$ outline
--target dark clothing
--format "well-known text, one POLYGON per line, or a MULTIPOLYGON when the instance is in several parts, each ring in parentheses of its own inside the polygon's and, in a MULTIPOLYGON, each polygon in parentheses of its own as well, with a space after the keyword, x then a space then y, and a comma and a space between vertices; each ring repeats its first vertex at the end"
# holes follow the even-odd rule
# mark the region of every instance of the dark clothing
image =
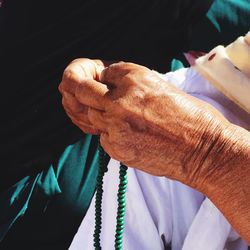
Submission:
POLYGON ((249 5, 248 0, 216 0, 207 18, 205 14, 212 0, 136 1, 94 1, 74 0, 69 1, 59 0, 48 1, 16 0, 5 0, 0 10, 0 70, 1 94, 0 103, 2 107, 0 157, 1 165, 0 188, 0 233, 8 233, 0 245, 0 249, 67 249, 87 210, 95 188, 98 163, 97 138, 89 135, 83 135, 70 121, 65 114, 61 105, 61 98, 57 90, 63 70, 70 61, 78 57, 103 58, 109 60, 122 60, 136 62, 161 71, 167 71, 170 66, 170 60, 179 53, 188 49, 191 43, 191 49, 208 50, 219 43, 231 40, 248 30, 249 5), (198 30, 191 36, 194 22, 199 24, 198 30), (9 231, 4 228, 9 221, 13 223, 9 231), (21 179, 18 185, 11 185, 21 179))
POLYGON ((190 33, 194 22, 204 14, 212 1, 189 0, 161 1, 93 1, 73 0, 69 1, 55 0, 51 1, 15 0, 5 1, 0 11, 0 70, 2 119, 1 120, 1 146, 0 157, 1 165, 0 190, 9 186, 27 175, 34 174, 49 167, 52 162, 57 159, 66 146, 78 140, 84 136, 71 122, 65 114, 61 104, 61 98, 57 88, 64 69, 71 60, 78 57, 103 58, 109 60, 121 60, 137 62, 158 70, 165 71, 169 68, 170 59, 179 52, 188 49, 190 33))
POLYGON ((0 249, 12 250, 16 249, 39 250, 62 250, 68 248, 87 210, 95 190, 95 181, 97 174, 98 164, 97 143, 97 139, 87 134, 84 139, 73 145, 67 147, 60 158, 50 166, 48 170, 43 171, 34 176, 23 179, 23 182, 12 188, 15 191, 9 190, 5 193, 5 197, 0 193, 0 249), (7 208, 3 207, 6 203, 7 208))
POLYGON ((84 134, 72 124, 62 108, 60 95, 57 89, 64 69, 71 60, 79 57, 102 58, 108 60, 120 60, 136 62, 161 71, 168 71, 172 57, 188 48, 193 24, 205 14, 212 0, 204 1, 197 0, 153 1, 149 0, 139 1, 95 1, 73 0, 69 1, 59 0, 47 1, 21 0, 6 0, 0 9, 0 70, 2 119, 0 136, 1 140, 0 159, 1 164, 0 187, 0 236, 5 237, 1 244, 0 249, 43 249, 67 249, 76 231, 88 208, 95 189, 98 161, 97 138, 84 134))

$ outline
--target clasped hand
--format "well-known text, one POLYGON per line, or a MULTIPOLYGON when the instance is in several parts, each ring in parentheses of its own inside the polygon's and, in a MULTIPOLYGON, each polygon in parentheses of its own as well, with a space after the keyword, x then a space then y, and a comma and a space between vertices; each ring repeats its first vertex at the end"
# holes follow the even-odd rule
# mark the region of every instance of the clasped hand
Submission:
POLYGON ((157 73, 139 65, 121 62, 106 66, 101 60, 77 59, 65 69, 59 89, 62 95, 62 102, 65 109, 72 122, 80 128, 83 132, 100 135, 101 144, 111 157, 120 161, 127 165, 132 166, 154 175, 165 176, 175 179, 196 187, 198 182, 203 182, 207 152, 212 142, 216 143, 220 136, 220 132, 227 126, 227 121, 211 106, 181 91, 171 84, 161 79, 157 73))

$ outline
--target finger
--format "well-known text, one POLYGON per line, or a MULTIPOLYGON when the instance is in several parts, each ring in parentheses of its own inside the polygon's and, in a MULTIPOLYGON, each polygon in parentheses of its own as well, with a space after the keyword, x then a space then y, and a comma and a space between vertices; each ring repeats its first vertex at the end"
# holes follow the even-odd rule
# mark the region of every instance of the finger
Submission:
POLYGON ((88 114, 82 113, 78 113, 77 116, 74 112, 73 114, 72 111, 68 109, 65 109, 65 110, 67 114, 71 119, 80 123, 83 123, 87 125, 92 125, 90 126, 94 125, 89 121, 88 114))
MULTIPOLYGON (((85 131, 86 133, 86 129, 85 127, 89 127, 93 132, 94 127, 92 123, 90 121, 88 115, 88 111, 89 107, 84 105, 79 104, 81 105, 80 109, 77 105, 77 107, 72 109, 73 105, 68 105, 67 103, 65 104, 69 99, 63 98, 63 105, 65 110, 67 114, 70 118, 74 124, 81 128, 84 127, 85 131)), ((98 132, 100 131, 96 132, 94 133, 100 133, 98 132)), ((74 101, 74 99, 71 100, 74 101)), ((98 130, 96 129, 95 129, 96 131, 98 130)), ((93 133, 92 131, 91 133, 93 133)))
POLYGON ((95 127, 96 128, 103 132, 107 132, 108 126, 108 124, 104 117, 104 112, 100 111, 95 109, 89 108, 88 112, 88 116, 89 120, 95 127))
POLYGON ((67 92, 73 95, 75 94, 75 91, 79 83, 79 82, 74 81, 70 80, 63 80, 59 85, 59 87, 58 88, 60 93, 63 94, 63 92, 67 92))
POLYGON ((133 71, 140 69, 148 69, 143 66, 131 63, 119 62, 120 63, 115 63, 104 69, 101 73, 100 77, 100 81, 105 84, 111 89, 117 87, 123 83, 124 81, 124 76, 125 76, 133 71))
POLYGON ((115 150, 115 147, 118 145, 112 145, 114 144, 110 142, 110 137, 109 133, 101 133, 100 138, 100 142, 105 151, 114 159, 122 162, 125 163, 125 160, 124 155, 119 154, 117 150, 115 150))
POLYGON ((107 133, 101 133, 100 136, 100 141, 101 145, 105 151, 106 152, 107 152, 110 157, 114 159, 119 160, 113 149, 111 144, 109 142, 109 134, 107 133))
POLYGON ((71 63, 64 71, 63 76, 63 78, 58 88, 61 93, 63 93, 63 91, 70 93, 74 95, 76 89, 79 84, 79 82, 85 78, 86 78, 86 72, 87 70, 82 69, 82 68, 79 64, 75 65, 75 63, 71 63))
POLYGON ((102 67, 103 70, 104 66, 105 65, 101 64, 101 61, 88 59, 86 58, 79 58, 74 60, 67 66, 67 67, 64 72, 63 77, 64 80, 66 77, 66 80, 71 79, 76 81, 79 82, 85 78, 87 78, 86 77, 95 79, 96 75, 96 69, 102 67))
POLYGON ((83 119, 83 117, 81 120, 77 119, 73 116, 70 115, 70 113, 67 113, 73 123, 85 133, 90 134, 99 134, 102 132, 96 128, 88 121, 88 117, 87 119, 83 119))
POLYGON ((76 90, 75 95, 77 99, 80 103, 88 106, 95 109, 101 110, 105 110, 105 106, 109 100, 107 96, 105 95, 108 91, 107 86, 99 82, 92 79, 86 79, 79 84, 76 90))
POLYGON ((69 110, 73 113, 85 113, 87 116, 88 111, 88 107, 87 106, 80 103, 73 95, 69 93, 64 91, 62 94, 63 98, 62 97, 62 102, 63 106, 69 110))
POLYGON ((101 72, 104 68, 104 62, 103 62, 99 60, 92 60, 84 58, 80 58, 73 61, 72 61, 64 71, 62 81, 59 86, 59 90, 60 92, 65 91, 70 92, 68 93, 74 94, 76 88, 80 82, 87 78, 97 79, 98 80, 100 76, 101 72))
POLYGON ((101 134, 101 131, 97 129, 93 126, 91 125, 87 125, 83 123, 76 121, 75 123, 73 119, 72 121, 73 123, 85 133, 88 134, 93 134, 97 135, 101 134))

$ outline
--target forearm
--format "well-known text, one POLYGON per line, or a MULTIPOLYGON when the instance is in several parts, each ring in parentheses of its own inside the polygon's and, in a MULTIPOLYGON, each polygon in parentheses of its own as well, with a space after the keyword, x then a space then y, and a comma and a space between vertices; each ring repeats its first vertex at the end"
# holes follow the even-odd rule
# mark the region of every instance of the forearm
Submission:
POLYGON ((222 133, 220 137, 207 154, 207 158, 203 167, 208 169, 207 174, 202 178, 205 182, 198 184, 198 189, 208 196, 221 211, 239 234, 249 242, 250 242, 250 133, 246 130, 234 125, 229 125, 222 133))
POLYGON ((93 131, 101 135, 101 143, 105 150, 111 157, 120 161, 129 166, 135 166, 139 169, 154 175, 165 176, 182 182, 202 192, 209 197, 229 220, 237 231, 250 242, 250 186, 250 170, 250 133, 229 123, 219 112, 210 105, 181 91, 175 87, 162 80, 152 71, 142 66, 129 63, 118 63, 106 68, 101 62, 100 68, 88 60, 82 60, 76 64, 72 63, 67 74, 67 68, 60 89, 63 94, 68 89, 73 89, 76 103, 81 106, 76 109, 74 103, 70 105, 64 104, 65 108, 75 121, 78 126, 85 132, 93 131), (87 112, 78 112, 85 107, 87 112))

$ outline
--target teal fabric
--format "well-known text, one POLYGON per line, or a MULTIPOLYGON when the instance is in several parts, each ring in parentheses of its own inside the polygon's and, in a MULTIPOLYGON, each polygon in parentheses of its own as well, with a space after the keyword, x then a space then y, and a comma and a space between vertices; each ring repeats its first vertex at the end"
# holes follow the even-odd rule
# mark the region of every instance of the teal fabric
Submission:
POLYGON ((171 71, 174 71, 179 69, 185 67, 182 61, 177 59, 173 59, 171 62, 171 71))
MULTIPOLYGON (((250 29, 250 0, 215 0, 206 15, 195 25, 193 30, 192 35, 190 46, 190 50, 208 52, 213 48, 219 44, 226 45, 233 41, 238 37, 246 34, 250 29)), ((188 65, 186 60, 183 56, 183 53, 172 60, 171 66, 171 70, 174 71, 182 67, 187 67, 188 65)))
POLYGON ((73 145, 69 145, 58 160, 52 163, 48 169, 39 173, 35 176, 27 176, 0 195, 0 235, 2 242, 0 246, 1 249, 14 249, 18 245, 20 249, 67 249, 72 240, 75 233, 87 210, 94 193, 95 189, 98 164, 97 138, 87 134, 84 138, 73 145))
POLYGON ((3 241, 2 240, 10 228, 13 224, 20 216, 24 215, 29 203, 31 195, 34 189, 35 184, 38 176, 33 180, 32 181, 30 177, 26 177, 14 185, 5 192, 1 194, 0 195, 0 241, 3 241))
MULTIPOLYGON (((47 170, 41 172, 34 176, 27 176, 4 192, 0 194, 0 234, 0 249, 16 249, 16 245, 21 249, 67 249, 76 231, 88 208, 95 190, 98 165, 97 138, 90 135, 85 135, 81 141, 67 147, 59 159, 51 164, 47 170)), ((215 0, 207 15, 202 21, 198 23, 193 33, 191 48, 193 50, 208 51, 218 44, 226 44, 248 31, 250 27, 250 4, 248 0, 215 0)), ((183 66, 181 60, 176 59, 172 63, 172 70, 175 70, 183 66)))
POLYGON ((224 45, 228 44, 233 41, 239 36, 243 35, 250 30, 250 4, 249 0, 215 0, 208 12, 206 16, 195 26, 193 33, 191 45, 191 49, 201 51, 207 52, 216 46, 220 44, 224 45))

